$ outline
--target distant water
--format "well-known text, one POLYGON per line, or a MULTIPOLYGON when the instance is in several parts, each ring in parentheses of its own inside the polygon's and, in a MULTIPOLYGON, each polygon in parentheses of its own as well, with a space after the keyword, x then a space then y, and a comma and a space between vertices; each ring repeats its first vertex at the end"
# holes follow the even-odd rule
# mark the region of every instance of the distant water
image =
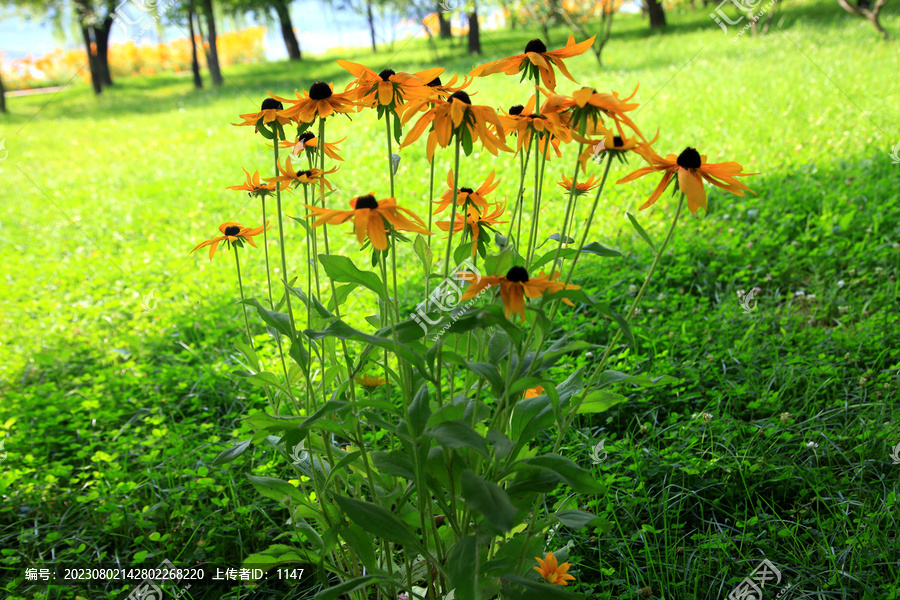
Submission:
MULTIPOLYGON (((319 52, 336 47, 356 47, 369 45, 370 36, 367 22, 363 16, 351 11, 339 11, 326 2, 314 0, 293 1, 291 8, 292 17, 302 51, 319 52)), ((54 36, 50 26, 39 21, 23 19, 0 11, 0 54, 7 58, 19 58, 31 54, 39 56, 59 47, 80 48, 82 43, 71 34, 64 44, 54 36)), ((155 22, 138 8, 140 1, 149 6, 148 0, 132 0, 120 3, 123 18, 112 27, 111 43, 123 43, 131 40, 140 43, 158 43, 155 22)), ((279 59, 287 56, 279 24, 276 19, 271 23, 258 23, 248 16, 239 24, 228 18, 217 21, 221 30, 235 29, 239 26, 262 24, 269 27, 265 42, 267 59, 279 59)), ((422 26, 394 16, 376 16, 376 38, 379 44, 395 39, 404 39, 419 32, 422 26)), ((186 27, 166 26, 164 34, 166 40, 187 36, 186 27)), ((159 0, 159 7, 167 5, 167 0, 159 0)))

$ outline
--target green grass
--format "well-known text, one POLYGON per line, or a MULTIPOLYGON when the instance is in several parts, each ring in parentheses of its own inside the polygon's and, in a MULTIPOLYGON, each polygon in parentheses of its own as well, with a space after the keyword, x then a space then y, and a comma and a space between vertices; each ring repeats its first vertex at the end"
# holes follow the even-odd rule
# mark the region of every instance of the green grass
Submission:
MULTIPOLYGON (((590 467, 588 452, 598 439, 608 439, 606 460, 592 468, 610 487, 604 498, 550 498, 553 507, 588 508, 607 518, 609 530, 550 533, 553 549, 573 541, 569 554, 581 590, 591 598, 626 598, 649 586, 655 599, 722 599, 766 557, 780 568, 790 598, 867 599, 900 598, 897 504, 900 470, 888 453, 900 440, 897 416, 900 249, 900 169, 887 154, 900 139, 897 43, 880 43, 871 27, 828 3, 787 3, 780 26, 766 36, 729 41, 702 10, 670 15, 670 32, 652 35, 636 16, 618 19, 601 68, 587 55, 567 63, 581 84, 628 93, 640 82, 638 123, 646 133, 661 129, 656 149, 664 154, 695 145, 713 161, 735 160, 759 175, 748 179, 758 196, 738 198, 714 189, 709 212, 683 219, 635 325, 638 347, 620 356, 620 368, 677 376, 679 384, 649 391, 627 390, 630 401, 567 432, 561 453, 590 467), (755 311, 744 314, 736 292, 761 287, 755 311)), ((0 588, 11 598, 124 598, 123 584, 54 589, 24 580, 24 568, 68 564, 210 564, 238 567, 246 556, 267 547, 284 528, 288 513, 255 493, 245 474, 280 475, 284 466, 262 445, 225 467, 210 467, 214 455, 249 431, 238 419, 266 405, 256 388, 236 384, 230 372, 238 367, 230 341, 242 335, 230 256, 187 255, 223 221, 259 222, 257 202, 223 188, 243 180, 241 168, 269 170, 270 154, 249 129, 232 127, 239 113, 255 111, 266 90, 283 96, 320 78, 342 86, 349 80, 334 58, 413 71, 436 63, 426 44, 415 40, 373 57, 364 51, 229 69, 223 89, 194 92, 187 77, 122 79, 99 99, 81 85, 56 95, 9 99, 11 114, 0 119, 9 157, 0 164, 5 191, 0 213, 5 284, 0 311, 0 426, 8 455, 0 467, 0 588), (139 305, 152 290, 157 307, 148 313, 139 305)), ((636 184, 608 187, 596 239, 623 252, 625 258, 584 260, 579 283, 622 310, 652 257, 626 221, 657 184, 652 176, 636 184)), ((346 194, 387 194, 382 124, 369 113, 329 124, 346 160, 333 179, 346 194)), ((483 59, 465 56, 460 48, 440 47, 440 65, 464 74, 475 64, 517 52, 537 30, 485 32, 483 59)), ((402 151, 397 198, 424 213, 428 173, 422 142, 402 151)), ((503 179, 497 198, 516 194, 513 160, 480 152, 463 162, 463 178, 477 185, 494 168, 503 179)), ((525 100, 516 81, 499 75, 475 81, 476 102, 505 108, 525 100)), ((610 323, 580 306, 565 325, 595 344, 610 341, 610 323)), ((637 216, 658 241, 675 209, 668 197, 637 216)), ((262 252, 244 253, 251 295, 263 296, 262 252)), ((378 309, 364 296, 349 305, 356 321, 378 309)), ((547 167, 551 179, 571 170, 571 151, 547 167)), ((366 259, 344 235, 339 250, 362 266, 366 259)), ((420 300, 422 285, 412 282, 400 295, 409 306, 420 300)), ((285 588, 272 587, 240 597, 285 598, 285 588)), ((884 26, 900 35, 897 8, 889 4, 884 26)), ((452 159, 438 151, 439 186, 452 159)), ((560 367, 561 375, 592 360, 584 356, 560 367)), ((285 201, 288 214, 304 214, 296 196, 285 201)), ((554 29, 552 46, 563 43, 564 32, 554 29)), ((316 591, 303 583, 291 598, 316 591)), ((202 588, 188 597, 214 597, 202 588)))

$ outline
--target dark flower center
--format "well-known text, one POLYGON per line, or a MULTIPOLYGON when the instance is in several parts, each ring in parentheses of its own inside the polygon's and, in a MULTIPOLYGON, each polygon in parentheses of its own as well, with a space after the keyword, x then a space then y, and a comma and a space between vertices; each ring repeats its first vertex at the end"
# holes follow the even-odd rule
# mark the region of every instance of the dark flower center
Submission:
POLYGON ((679 155, 676 162, 678 166, 687 169, 697 169, 701 167, 701 160, 699 152, 695 148, 688 147, 679 155))
POLYGON ((520 105, 517 105, 510 107, 509 111, 508 111, 510 115, 519 115, 523 112, 524 108, 524 106, 520 105))
POLYGON ((298 137, 298 143, 304 143, 304 144, 310 141, 316 137, 313 133, 307 131, 302 134, 298 137))
POLYGON ((228 227, 227 227, 223 233, 227 236, 236 236, 241 230, 242 229, 238 226, 233 225, 228 227))
POLYGON ((272 109, 283 110, 283 104, 275 99, 270 97, 263 100, 261 106, 261 110, 267 110, 272 109))
POLYGON ((509 281, 524 283, 529 282, 529 277, 527 271, 524 267, 518 266, 514 266, 508 271, 506 278, 509 281))
POLYGON ((427 86, 432 87, 437 87, 442 85, 441 79, 439 77, 435 77, 433 80, 428 83, 427 82, 427 86))
POLYGON ((362 209, 378 209, 378 203, 372 195, 360 196, 362 197, 357 198, 355 207, 357 210, 362 209))
POLYGON ((614 144, 614 147, 622 147, 624 144, 622 138, 619 136, 614 136, 613 140, 614 144))
POLYGON ((471 105, 471 101, 469 96, 466 92, 462 91, 457 91, 449 96, 448 101, 455 99, 459 100, 468 105, 471 105))
POLYGON ((459 192, 468 194, 472 194, 473 193, 473 189, 466 187, 461 187, 459 190, 459 192))
POLYGON ((308 170, 303 170, 305 171, 298 171, 296 174, 296 178, 304 177, 304 176, 308 178, 312 175, 312 171, 308 170))
POLYGON ((310 87, 309 94, 310 98, 314 100, 323 100, 331 97, 333 93, 329 85, 323 81, 317 81, 310 87))
POLYGON ((385 69, 379 73, 379 77, 384 81, 389 81, 390 77, 396 74, 393 70, 389 69, 385 69))
MULTIPOLYGON (((541 53, 545 53, 547 50, 546 45, 539 39, 533 39, 527 43, 525 49, 525 53, 532 52, 541 53)), ((526 279, 527 282, 527 276, 526 279)))
POLYGON ((540 118, 544 118, 543 116, 535 113, 533 113, 529 115, 528 114, 528 118, 535 119, 540 118))

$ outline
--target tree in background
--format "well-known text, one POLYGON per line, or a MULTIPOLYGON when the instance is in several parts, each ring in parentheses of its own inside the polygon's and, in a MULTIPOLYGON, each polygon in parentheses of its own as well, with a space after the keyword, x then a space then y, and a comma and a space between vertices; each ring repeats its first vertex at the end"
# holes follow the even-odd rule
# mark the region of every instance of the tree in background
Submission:
POLYGON ((200 0, 200 7, 203 13, 207 28, 207 35, 205 36, 207 40, 206 55, 207 63, 211 78, 214 86, 221 86, 223 82, 221 71, 218 58, 218 53, 216 41, 217 37, 215 20, 213 8, 212 0, 200 0))
POLYGON ((482 54, 480 38, 479 24, 477 10, 477 1, 473 0, 471 10, 468 14, 468 23, 469 27, 468 32, 468 53, 478 55, 482 54))
MULTIPOLYGON (((383 0, 326 0, 338 10, 348 10, 366 18, 370 35, 371 48, 373 53, 377 53, 376 33, 373 7, 376 2, 381 6, 387 3, 383 0)), ((407 2, 403 0, 399 0, 396 4, 401 8, 415 8, 414 2, 407 2)))
POLYGON ((868 0, 857 0, 856 6, 852 4, 847 0, 838 0, 838 3, 849 13, 869 20, 879 33, 882 34, 884 40, 889 40, 889 33, 884 29, 880 22, 880 12, 887 2, 887 0, 876 0, 874 5, 868 0))
POLYGON ((649 14, 650 24, 650 29, 663 28, 667 26, 665 14, 662 3, 658 0, 643 0, 644 2, 643 11, 649 14))
POLYGON ((196 36, 194 26, 194 21, 196 14, 193 0, 188 3, 187 14, 188 24, 192 55, 192 60, 191 65, 194 84, 196 89, 202 89, 203 84, 199 66, 198 53, 196 43, 196 36))
POLYGON ((301 47, 295 32, 290 11, 291 0, 222 0, 222 4, 226 13, 236 18, 248 12, 254 15, 258 21, 266 21, 271 15, 273 11, 278 19, 288 57, 291 61, 298 61, 302 59, 301 47))
POLYGON ((7 113, 6 103, 5 96, 5 91, 2 78, 2 73, 0 73, 0 113, 7 113))
POLYGON ((595 55, 598 65, 602 65, 601 54, 604 47, 610 38, 614 13, 621 7, 622 0, 564 0, 557 8, 558 13, 570 29, 580 37, 586 39, 596 34, 596 39, 591 48, 595 55), (592 24, 597 24, 597 31, 591 28, 592 24))

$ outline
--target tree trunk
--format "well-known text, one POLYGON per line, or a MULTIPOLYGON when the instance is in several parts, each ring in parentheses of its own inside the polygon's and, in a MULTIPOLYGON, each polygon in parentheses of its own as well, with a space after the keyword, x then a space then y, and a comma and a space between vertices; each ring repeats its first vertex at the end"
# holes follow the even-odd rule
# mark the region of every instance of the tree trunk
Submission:
POLYGON ((100 77, 98 61, 96 56, 93 51, 92 44, 91 28, 86 25, 81 25, 81 29, 87 53, 92 85, 94 91, 96 95, 102 94, 102 81, 100 77))
POLYGON ((103 86, 108 87, 113 85, 109 64, 109 40, 111 29, 113 22, 113 12, 110 12, 101 25, 93 27, 97 48, 97 59, 99 70, 100 79, 103 86))
POLYGON ((477 5, 473 4, 472 12, 469 13, 468 18, 469 22, 468 41, 468 50, 469 54, 482 54, 477 9, 477 5))
POLYGON ((188 10, 189 30, 192 54, 192 70, 195 89, 202 89, 203 85, 200 71, 194 26, 195 11, 192 2, 188 10))
POLYGON ((0 113, 7 113, 6 103, 5 96, 5 90, 2 79, 2 74, 0 74, 0 113))
POLYGON ((214 86, 222 86, 223 80, 218 59, 217 46, 217 39, 216 28, 213 10, 212 0, 201 0, 201 5, 207 25, 207 41, 209 45, 209 49, 207 52, 207 63, 211 78, 214 86))
POLYGON ((451 20, 445 17, 444 4, 439 2, 436 9, 439 23, 439 37, 442 39, 449 39, 452 37, 451 20))
POLYGON ((666 27, 666 19, 662 4, 657 0, 646 0, 647 7, 650 19, 650 28, 653 29, 666 27))
POLYGON ((273 0, 273 6, 276 12, 280 22, 282 35, 285 43, 289 59, 293 61, 301 60, 302 56, 300 46, 294 31, 289 9, 289 4, 288 0, 273 0))

